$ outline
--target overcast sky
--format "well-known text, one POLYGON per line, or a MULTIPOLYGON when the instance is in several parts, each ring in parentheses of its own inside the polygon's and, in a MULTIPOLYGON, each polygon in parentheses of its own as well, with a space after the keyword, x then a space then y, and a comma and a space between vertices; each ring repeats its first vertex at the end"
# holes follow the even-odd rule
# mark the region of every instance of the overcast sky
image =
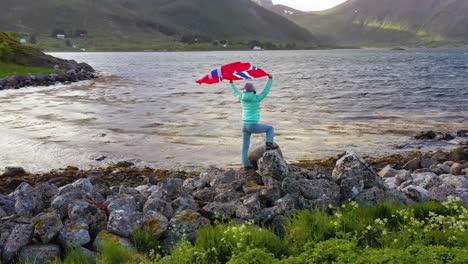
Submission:
POLYGON ((330 8, 346 1, 347 0, 273 0, 274 4, 281 4, 289 6, 293 8, 305 11, 315 11, 324 10, 330 8))

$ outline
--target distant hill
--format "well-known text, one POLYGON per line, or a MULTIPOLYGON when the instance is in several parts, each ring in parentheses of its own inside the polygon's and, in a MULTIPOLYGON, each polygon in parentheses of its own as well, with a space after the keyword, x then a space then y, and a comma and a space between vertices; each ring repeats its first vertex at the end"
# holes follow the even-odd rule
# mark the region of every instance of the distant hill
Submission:
POLYGON ((379 46, 405 45, 412 46, 420 46, 463 45, 468 43, 468 0, 350 0, 334 8, 320 12, 303 12, 286 7, 277 5, 269 8, 272 10, 306 28, 318 37, 326 39, 330 42, 342 45, 379 46))
POLYGON ((145 47, 145 43, 168 43, 176 41, 193 42, 211 42, 215 40, 241 41, 246 42, 254 40, 289 43, 303 43, 309 45, 315 45, 317 41, 310 32, 285 18, 248 0, 189 0, 38 0, 1 0, 0 5, 0 30, 17 32, 21 36, 28 36, 34 43, 38 37, 40 43, 52 46, 56 44, 51 40, 43 40, 59 34, 64 34, 68 37, 77 38, 76 43, 93 44, 89 39, 93 40, 95 45, 101 45, 106 41, 116 45, 126 43, 145 47))

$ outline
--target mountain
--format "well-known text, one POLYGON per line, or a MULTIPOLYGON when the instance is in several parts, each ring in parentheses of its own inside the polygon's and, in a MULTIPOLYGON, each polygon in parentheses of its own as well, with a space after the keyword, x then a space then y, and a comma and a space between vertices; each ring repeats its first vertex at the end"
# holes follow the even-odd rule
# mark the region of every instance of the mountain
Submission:
POLYGON ((0 0, 0 7, 1 12, 0 21, 0 31, 13 31, 25 36, 38 36, 40 43, 51 45, 57 44, 49 38, 58 34, 64 34, 68 37, 77 37, 76 42, 80 42, 79 38, 88 38, 87 42, 81 39, 82 43, 94 42, 95 45, 101 45, 106 41, 114 45, 150 43, 170 43, 175 41, 196 42, 210 42, 215 40, 244 41, 256 40, 286 43, 298 43, 315 44, 316 40, 308 31, 285 18, 248 0, 118 0, 0 0))
POLYGON ((319 12, 303 12, 284 6, 277 5, 269 8, 275 12, 284 16, 307 29, 318 37, 326 39, 330 42, 342 45, 379 46, 405 45, 412 46, 420 46, 463 45, 468 42, 468 0, 349 0, 344 3, 331 9, 319 12))

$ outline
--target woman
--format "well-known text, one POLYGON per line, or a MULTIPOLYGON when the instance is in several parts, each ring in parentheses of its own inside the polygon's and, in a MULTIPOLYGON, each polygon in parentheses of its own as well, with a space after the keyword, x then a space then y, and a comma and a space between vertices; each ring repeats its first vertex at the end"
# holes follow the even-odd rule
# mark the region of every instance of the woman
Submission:
POLYGON ((272 84, 272 76, 269 74, 269 79, 263 91, 257 96, 254 84, 248 83, 245 85, 244 92, 240 93, 231 80, 230 85, 231 89, 234 95, 241 103, 243 110, 242 116, 243 124, 243 129, 242 127, 243 135, 242 160, 245 171, 253 169, 248 159, 248 154, 250 143, 251 134, 253 133, 257 134, 266 133, 266 150, 275 149, 274 142, 274 130, 272 126, 258 123, 260 118, 260 102, 269 94, 272 84))

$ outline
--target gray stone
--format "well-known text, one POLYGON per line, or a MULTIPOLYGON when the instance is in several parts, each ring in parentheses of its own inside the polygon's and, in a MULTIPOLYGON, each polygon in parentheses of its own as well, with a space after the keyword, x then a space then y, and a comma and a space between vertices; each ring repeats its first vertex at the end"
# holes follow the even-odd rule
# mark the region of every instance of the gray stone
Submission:
POLYGON ((11 177, 20 176, 26 174, 26 171, 21 167, 5 167, 3 174, 2 173, 1 177, 11 177))
POLYGON ((450 185, 456 188, 461 189, 468 189, 468 177, 464 176, 458 176, 447 174, 443 174, 445 175, 441 175, 440 178, 442 181, 444 185, 450 185))
POLYGON ((259 192, 259 197, 262 204, 263 205, 266 207, 268 207, 273 204, 278 200, 281 198, 281 189, 278 187, 274 186, 270 186, 263 189, 259 192))
POLYGON ((222 173, 219 173, 220 171, 212 176, 212 180, 210 182, 210 186, 215 187, 221 185, 230 184, 236 180, 236 171, 232 169, 227 169, 229 170, 223 170, 222 169, 222 173))
POLYGON ((400 170, 398 174, 395 177, 395 183, 398 187, 399 186, 404 182, 409 181, 407 180, 412 179, 411 177, 411 173, 409 171, 405 170, 400 170))
POLYGON ((93 185, 90 179, 86 178, 81 178, 83 179, 79 179, 71 184, 73 185, 72 186, 85 192, 91 192, 93 189, 93 185))
POLYGON ((202 189, 209 186, 209 182, 208 181, 204 181, 200 179, 199 179, 190 178, 185 180, 182 186, 185 192, 190 193, 191 193, 196 190, 202 189))
POLYGON ((237 202, 240 200, 241 196, 242 195, 238 192, 231 190, 225 190, 223 191, 217 192, 217 194, 214 198, 215 203, 216 202, 225 203, 237 202))
POLYGON ((138 229, 142 226, 143 222, 142 223, 143 214, 139 212, 133 211, 116 210, 112 212, 109 216, 109 218, 107 226, 107 230, 119 236, 125 237, 129 237, 138 229))
POLYGON ((175 212, 181 211, 189 209, 196 211, 199 210, 199 206, 191 196, 187 196, 183 197, 180 197, 174 200, 171 204, 171 205, 175 212))
POLYGON ((109 211, 109 212, 118 211, 116 210, 131 211, 140 211, 143 209, 142 208, 137 200, 134 196, 123 194, 118 197, 109 199, 104 203, 106 204, 109 211))
POLYGON ((169 222, 167 218, 163 215, 154 211, 149 211, 144 214, 142 227, 143 229, 151 232, 154 239, 159 239, 168 229, 169 222))
POLYGON ((259 159, 258 164, 259 172, 262 177, 270 177, 276 180, 281 181, 289 175, 289 169, 288 165, 283 158, 279 150, 272 150, 270 151, 266 151, 263 156, 259 159))
POLYGON ((447 201, 448 197, 451 196, 458 197, 458 193, 455 187, 454 187, 450 185, 442 185, 440 186, 436 186, 431 188, 428 193, 428 199, 436 201, 443 202, 447 201))
POLYGON ((236 207, 235 203, 230 203, 212 202, 214 203, 209 203, 205 205, 202 209, 207 214, 209 219, 214 220, 228 220, 232 218, 235 213, 236 209, 236 207))
POLYGON ((86 225, 72 225, 70 222, 69 224, 65 226, 65 227, 59 234, 59 240, 62 246, 66 248, 71 248, 80 247, 90 242, 91 238, 89 232, 89 227, 86 225))
POLYGON ((313 200, 316 206, 316 207, 325 208, 331 204, 338 204, 340 197, 340 188, 338 185, 331 181, 323 179, 313 180, 308 180, 302 179, 304 180, 299 180, 299 185, 300 191, 303 197, 309 200, 313 200))
POLYGON ((184 191, 182 187, 184 182, 182 179, 174 178, 165 178, 158 183, 158 187, 164 192, 165 192, 170 200, 173 200, 183 195, 184 191))
POLYGON ((446 165, 442 164, 438 164, 437 167, 441 173, 439 174, 446 174, 450 173, 450 167, 446 165))
POLYGON ((258 193, 253 194, 245 196, 242 204, 236 207, 236 216, 241 219, 247 220, 256 219, 260 216, 260 213, 262 209, 260 199, 258 193))
POLYGON ((34 226, 36 233, 41 237, 41 242, 45 244, 49 243, 60 231, 63 227, 63 225, 59 214, 53 210, 49 212, 44 212, 34 217, 31 221, 34 226))
POLYGON ((435 159, 422 158, 420 162, 422 168, 429 168, 434 165, 438 163, 439 162, 435 159))
POLYGON ((44 209, 49 206, 49 199, 53 194, 53 189, 50 184, 44 183, 39 184, 34 188, 27 183, 23 182, 17 188, 13 194, 13 196, 15 199, 15 209, 16 213, 20 216, 31 217, 44 209))
POLYGON ((167 236, 169 237, 172 245, 182 238, 182 236, 185 236, 187 240, 193 242, 195 239, 195 232, 197 229, 210 223, 208 219, 202 216, 198 212, 191 210, 183 210, 185 211, 180 211, 176 213, 169 221, 170 231, 167 236))
POLYGON ((389 165, 388 165, 382 169, 379 173, 379 176, 384 178, 395 177, 399 172, 399 171, 394 169, 389 165))
POLYGON ((81 191, 73 191, 71 192, 65 193, 61 195, 56 196, 52 201, 51 203, 51 207, 57 210, 61 216, 62 217, 66 217, 68 214, 68 205, 78 200, 83 200, 90 199, 90 197, 85 193, 81 191))
POLYGON ((394 182, 396 182, 396 178, 394 177, 390 177, 392 178, 385 178, 385 183, 389 189, 396 189, 397 187, 396 183, 394 182))
POLYGON ((282 181, 281 186, 282 195, 284 195, 288 194, 292 197, 296 199, 301 195, 300 190, 301 192, 300 184, 296 176, 292 176, 294 177, 287 177, 282 181))
POLYGON ((454 163, 451 167, 449 172, 451 173, 449 174, 456 175, 462 175, 462 170, 465 168, 459 163, 454 163))
POLYGON ((205 188, 203 189, 197 190, 191 194, 196 199, 205 203, 213 202, 214 198, 216 197, 217 193, 215 190, 209 188, 205 188))
MULTIPOLYGON (((262 145, 257 147, 252 148, 252 151, 249 152, 248 157, 250 163, 252 167, 256 170, 259 168, 258 165, 258 161, 262 158, 266 151, 266 145, 262 145)), ((279 146, 275 143, 274 142, 274 147, 278 148, 275 150, 283 157, 282 151, 281 150, 279 146)))
POLYGON ((2 258, 3 262, 8 263, 13 259, 20 250, 22 248, 28 244, 31 240, 33 236, 34 232, 34 227, 30 224, 16 224, 11 232, 8 237, 5 244, 3 246, 2 258))
POLYGON ((412 174, 412 184, 423 188, 428 190, 429 189, 434 186, 436 186, 442 184, 442 181, 439 177, 439 176, 434 173, 430 172, 425 172, 427 173, 418 173, 412 174))
POLYGON ((421 166, 421 159, 419 158, 415 158, 409 161, 405 164, 404 163, 403 169, 411 171, 414 171, 420 168, 421 166))
POLYGON ((90 204, 89 202, 79 200, 69 204, 68 210, 68 216, 71 221, 75 224, 79 224, 88 225, 94 224, 106 220, 106 216, 104 212, 97 208, 94 204, 90 204))
POLYGON ((7 215, 11 215, 15 213, 15 199, 14 199, 11 197, 3 195, 0 194, 0 206, 6 214, 7 215))
POLYGON ((21 263, 36 264, 48 263, 53 261, 56 259, 60 258, 60 248, 58 245, 48 244, 44 245, 42 244, 33 245, 27 246, 21 249, 20 253, 18 258, 21 263))
POLYGON ((143 211, 146 212, 151 211, 155 211, 162 214, 168 218, 170 218, 173 214, 173 209, 170 203, 167 202, 159 198, 152 198, 153 194, 147 201, 144 206, 143 211))
POLYGON ((340 187, 341 191, 341 199, 354 199, 362 190, 374 187, 382 188, 384 187, 384 183, 377 173, 367 165, 367 163, 353 151, 348 151, 343 157, 338 160, 332 174, 333 179, 335 180, 340 187))
POLYGON ((425 189, 419 186, 410 185, 402 190, 409 198, 415 201, 419 202, 423 202, 428 200, 428 191, 425 189))
POLYGON ((365 206, 369 206, 374 205, 380 202, 384 199, 385 195, 385 191, 381 189, 376 187, 372 187, 374 188, 367 189, 361 192, 355 199, 356 202, 360 205, 365 206))
POLYGON ((128 250, 132 252, 136 252, 136 248, 134 247, 132 242, 127 238, 121 237, 111 233, 109 231, 103 230, 96 237, 96 238, 93 243, 93 247, 95 250, 99 250, 102 246, 105 241, 112 241, 119 244, 119 245, 128 250))

